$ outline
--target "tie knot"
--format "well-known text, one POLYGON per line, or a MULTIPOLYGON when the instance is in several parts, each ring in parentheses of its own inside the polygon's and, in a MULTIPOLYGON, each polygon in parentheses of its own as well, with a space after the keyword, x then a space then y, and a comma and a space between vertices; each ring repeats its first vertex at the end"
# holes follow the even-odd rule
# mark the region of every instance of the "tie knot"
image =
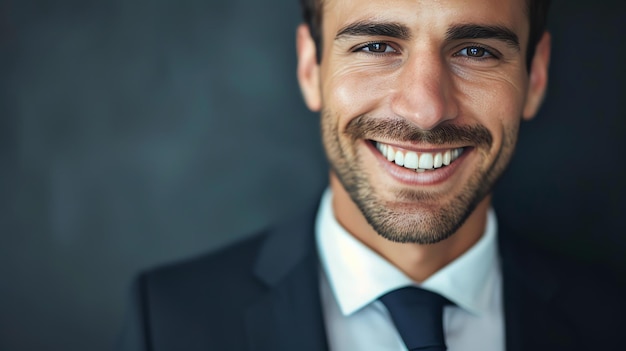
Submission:
POLYGON ((386 306, 395 325, 406 346, 410 350, 446 350, 443 329, 443 307, 451 302, 439 294, 415 287, 405 287, 389 292, 378 299, 386 306))

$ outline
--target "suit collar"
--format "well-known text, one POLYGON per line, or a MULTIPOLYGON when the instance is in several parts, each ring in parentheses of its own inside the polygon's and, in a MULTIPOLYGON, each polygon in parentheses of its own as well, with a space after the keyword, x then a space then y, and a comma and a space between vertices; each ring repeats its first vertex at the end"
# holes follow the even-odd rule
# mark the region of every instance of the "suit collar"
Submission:
POLYGON ((541 301, 548 302, 553 298, 559 289, 558 278, 558 273, 554 271, 554 265, 547 262, 548 260, 544 253, 540 252, 537 247, 523 240, 521 235, 512 230, 505 225, 500 225, 499 248, 505 275, 509 280, 513 280, 523 287, 532 295, 541 301))
POLYGON ((576 350, 578 336, 572 329, 563 313, 556 308, 556 298, 560 291, 559 274, 555 267, 555 262, 551 255, 542 252, 535 246, 524 241, 510 229, 501 226, 501 234, 499 238, 499 245, 502 265, 504 306, 506 335, 506 351, 535 350, 576 350))
POLYGON ((314 232, 316 208, 310 208, 307 212, 292 217, 270 230, 261 247, 254 268, 254 272, 258 279, 269 286, 274 286, 293 273, 300 263, 316 255, 314 237, 314 232))
MULTIPOLYGON (((319 293, 319 261, 315 247, 314 232, 317 204, 302 215, 293 217, 282 225, 270 230, 260 250, 253 272, 268 288, 268 292, 247 311, 246 322, 250 350, 328 350, 319 293)), ((551 312, 554 300, 559 290, 558 273, 551 269, 552 264, 547 263, 545 257, 537 256, 534 247, 524 242, 511 230, 501 225, 499 229, 499 247, 502 264, 507 351, 563 349, 563 345, 575 346, 576 335, 572 333, 559 315, 551 312)))
POLYGON ((312 207, 302 215, 293 217, 282 225, 270 230, 260 250, 253 272, 259 280, 267 286, 267 293, 248 310, 246 316, 246 324, 250 350, 306 350, 315 351, 327 349, 319 290, 319 263, 314 240, 314 228, 316 207, 312 207))

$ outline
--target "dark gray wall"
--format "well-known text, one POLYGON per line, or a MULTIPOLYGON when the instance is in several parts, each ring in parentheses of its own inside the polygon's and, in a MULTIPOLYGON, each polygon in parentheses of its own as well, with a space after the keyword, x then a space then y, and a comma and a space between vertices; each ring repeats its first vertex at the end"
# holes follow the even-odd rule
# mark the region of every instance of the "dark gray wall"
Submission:
POLYGON ((496 204, 502 219, 514 224, 518 229, 539 243, 591 262, 603 262, 622 271, 618 273, 626 279, 626 225, 624 219, 626 212, 626 165, 623 160, 626 156, 626 43, 626 3, 619 1, 590 2, 586 1, 555 1, 552 10, 553 51, 549 91, 541 113, 532 122, 523 124, 517 156, 496 193, 496 204))
POLYGON ((298 207, 293 204, 312 198, 324 184, 325 166, 319 145, 318 118, 304 109, 295 80, 295 27, 300 17, 297 1, 218 1, 191 0, 111 1, 88 0, 60 1, 17 0, 1 5, 3 22, 1 66, 3 179, 3 223, 0 250, 0 350, 110 350, 116 330, 120 327, 126 292, 131 276, 140 269, 198 253, 237 238, 298 207))
MULTIPOLYGON (((122 321, 127 285, 138 270, 215 248, 294 210, 300 203, 312 201, 325 181, 325 166, 319 144, 318 119, 303 107, 295 80, 294 30, 299 18, 297 1, 101 0, 6 0, 0 3, 0 173, 0 350, 109 350, 122 321)), ((542 244, 615 267, 626 267, 623 217, 626 173, 623 165, 626 112, 624 88, 626 53, 623 37, 626 10, 619 0, 592 6, 579 1, 555 1, 553 25, 555 47, 551 89, 546 106, 538 118, 523 128, 519 152, 497 195, 499 216, 542 244)))

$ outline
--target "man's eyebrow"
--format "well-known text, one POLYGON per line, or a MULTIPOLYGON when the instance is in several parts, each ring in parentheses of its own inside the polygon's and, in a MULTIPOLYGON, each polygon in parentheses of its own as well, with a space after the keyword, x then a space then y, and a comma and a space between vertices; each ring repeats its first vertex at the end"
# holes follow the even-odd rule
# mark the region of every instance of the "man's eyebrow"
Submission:
POLYGON ((520 50, 519 38, 512 30, 507 27, 496 25, 461 24, 463 25, 456 25, 449 28, 446 35, 447 41, 467 39, 494 39, 506 42, 510 46, 518 50, 520 50))
POLYGON ((336 40, 346 36, 385 36, 405 40, 410 39, 411 36, 409 27, 403 24, 394 22, 385 22, 371 21, 359 21, 348 25, 339 30, 334 40, 336 40))

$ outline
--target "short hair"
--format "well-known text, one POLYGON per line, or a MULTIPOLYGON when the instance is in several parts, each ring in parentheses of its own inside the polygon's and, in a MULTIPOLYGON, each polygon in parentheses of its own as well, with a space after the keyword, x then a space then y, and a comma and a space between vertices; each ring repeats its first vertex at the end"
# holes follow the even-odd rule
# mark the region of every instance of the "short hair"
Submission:
MULTIPOLYGON (((547 24, 547 16, 550 3, 550 0, 527 0, 527 12, 530 23, 530 28, 528 46, 526 57, 527 70, 529 69, 533 59, 537 45, 543 34, 546 30, 547 24)), ((322 36, 321 32, 323 5, 323 0, 300 0, 304 22, 308 25, 312 38, 317 46, 317 57, 319 62, 321 58, 321 40, 322 36)))

